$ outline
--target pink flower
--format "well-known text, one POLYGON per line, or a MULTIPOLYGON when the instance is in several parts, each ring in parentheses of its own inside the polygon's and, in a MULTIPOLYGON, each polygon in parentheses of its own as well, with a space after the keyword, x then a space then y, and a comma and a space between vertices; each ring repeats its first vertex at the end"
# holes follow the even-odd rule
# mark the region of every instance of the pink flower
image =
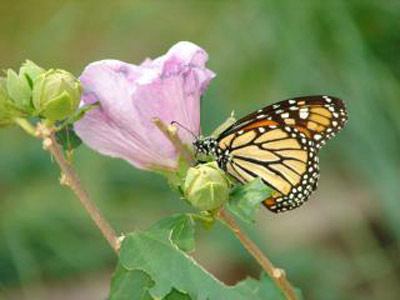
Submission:
MULTIPOLYGON (((135 166, 144 169, 163 168, 174 169, 178 167, 178 154, 175 148, 153 123, 152 119, 156 117, 169 125, 173 120, 178 122, 198 136, 200 129, 200 99, 210 81, 216 75, 204 66, 209 57, 206 52, 195 44, 188 42, 179 42, 170 49, 165 55, 153 60, 147 59, 139 66, 116 60, 105 60, 92 63, 86 67, 80 78, 84 90, 81 105, 93 104, 97 102, 101 105, 85 114, 84 118, 75 123, 76 132, 86 145, 102 154, 123 159, 135 166)), ((191 144, 195 138, 183 129, 178 129, 178 134, 184 143, 191 144)))

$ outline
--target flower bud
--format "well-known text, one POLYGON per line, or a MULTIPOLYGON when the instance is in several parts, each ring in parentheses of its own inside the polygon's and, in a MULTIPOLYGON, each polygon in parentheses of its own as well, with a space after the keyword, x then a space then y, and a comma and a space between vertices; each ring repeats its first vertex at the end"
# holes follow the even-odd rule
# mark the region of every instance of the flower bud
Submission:
POLYGON ((16 107, 26 112, 33 112, 33 106, 31 101, 33 82, 36 77, 46 71, 32 62, 28 60, 21 66, 18 75, 14 70, 10 69, 7 70, 6 86, 7 94, 10 100, 14 103, 16 107))
POLYGON ((22 73, 18 74, 12 69, 8 69, 7 74, 7 80, 6 82, 8 94, 15 104, 15 105, 24 110, 28 111, 32 111, 31 98, 32 93, 31 88, 27 79, 22 73))
POLYGON ((38 112, 40 116, 53 121, 62 120, 72 116, 78 107, 79 106, 82 90, 80 82, 71 74, 63 70, 55 70, 51 69, 46 72, 41 74, 34 79, 32 99, 35 108, 38 112))
POLYGON ((33 87, 33 81, 41 74, 45 72, 45 70, 37 65, 31 61, 30 60, 26 60, 22 65, 19 71, 19 77, 24 76, 28 82, 31 88, 33 87))
POLYGON ((0 77, 0 127, 2 127, 13 124, 13 120, 14 118, 23 116, 24 114, 21 110, 17 108, 13 101, 10 97, 7 91, 7 79, 2 77, 0 77))
POLYGON ((218 166, 216 162, 212 162, 203 164, 190 168, 188 171, 183 187, 185 198, 194 206, 202 210, 213 210, 223 205, 228 200, 229 194, 229 182, 224 173, 218 166))

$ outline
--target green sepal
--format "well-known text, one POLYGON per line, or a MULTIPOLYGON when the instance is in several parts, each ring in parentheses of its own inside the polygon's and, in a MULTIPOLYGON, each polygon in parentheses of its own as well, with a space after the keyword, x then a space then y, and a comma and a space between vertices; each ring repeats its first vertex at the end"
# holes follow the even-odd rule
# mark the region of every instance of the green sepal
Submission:
POLYGON ((90 110, 100 106, 99 103, 94 103, 96 104, 89 104, 81 107, 77 109, 73 115, 69 118, 60 123, 59 129, 62 129, 67 126, 72 125, 77 121, 81 120, 85 115, 90 110))
POLYGON ((45 72, 45 69, 42 68, 37 65, 31 61, 30 60, 26 60, 21 67, 19 71, 19 75, 20 77, 24 76, 28 83, 31 89, 33 88, 33 83, 36 78, 41 74, 45 72))
POLYGON ((3 127, 8 126, 14 124, 14 120, 15 118, 24 117, 25 113, 21 110, 17 108, 15 104, 8 94, 7 89, 7 79, 2 77, 0 77, 0 127, 3 127))
POLYGON ((158 167, 150 167, 153 171, 166 177, 169 184, 172 189, 178 190, 183 196, 183 191, 182 186, 186 177, 187 173, 187 172, 190 167, 189 163, 181 156, 179 156, 178 161, 178 166, 177 170, 161 169, 158 167))
POLYGON ((20 74, 19 76, 13 69, 8 69, 7 74, 7 88, 8 94, 18 108, 22 109, 26 111, 32 111, 33 107, 31 101, 32 91, 30 86, 24 75, 20 74))
POLYGON ((252 181, 244 185, 238 185, 233 188, 230 194, 230 199, 227 206, 230 212, 231 212, 242 220, 248 223, 255 223, 255 216, 262 202, 269 197, 270 197, 274 190, 264 184, 260 178, 257 178, 252 181))
POLYGON ((63 91, 59 96, 52 99, 43 109, 39 111, 40 116, 46 118, 50 120, 61 120, 73 114, 77 106, 70 101, 71 97, 67 91, 63 91))

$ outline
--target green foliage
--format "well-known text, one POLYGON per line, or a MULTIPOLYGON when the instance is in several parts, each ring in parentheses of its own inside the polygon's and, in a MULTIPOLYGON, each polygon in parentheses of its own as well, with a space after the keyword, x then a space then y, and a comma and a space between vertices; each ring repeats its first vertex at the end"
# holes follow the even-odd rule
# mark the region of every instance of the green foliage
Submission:
POLYGON ((179 214, 162 220, 155 225, 154 228, 158 228, 163 231, 170 230, 171 234, 170 236, 171 242, 177 246, 181 250, 185 252, 193 252, 195 249, 195 222, 190 214, 179 214))
POLYGON ((284 299, 265 275, 261 281, 250 279, 241 282, 234 286, 227 286, 215 278, 198 264, 189 256, 178 248, 176 243, 180 241, 180 237, 186 240, 188 234, 174 236, 174 231, 182 227, 182 216, 175 217, 164 220, 147 231, 131 233, 126 236, 122 244, 120 255, 120 264, 112 280, 110 299, 117 299, 115 295, 131 295, 140 292, 140 296, 147 290, 154 299, 186 299, 233 300, 253 299, 258 300, 265 300, 264 293, 274 294, 275 299, 284 299), (146 274, 141 273, 139 278, 135 280, 134 275, 137 270, 146 274), (135 283, 135 290, 131 288, 135 283), (127 283, 133 280, 132 284, 127 283))
POLYGON ((239 185, 235 187, 232 191, 230 195, 230 199, 227 206, 230 212, 231 212, 242 220, 248 223, 254 223, 256 214, 259 209, 261 202, 269 197, 273 191, 272 189, 264 184, 260 178, 258 178, 244 185, 239 185))
POLYGON ((82 143, 81 139, 77 136, 73 128, 73 125, 68 125, 59 130, 56 134, 57 140, 62 146, 65 151, 69 151, 74 149, 80 146, 82 143))
POLYGON ((191 300, 191 297, 185 293, 180 292, 175 289, 172 289, 170 293, 163 298, 163 300, 191 300))
POLYGON ((132 300, 134 299, 141 300, 154 299, 148 294, 148 289, 152 287, 155 283, 148 274, 143 271, 139 270, 127 270, 122 267, 118 267, 115 273, 111 282, 110 295, 109 300, 132 300))

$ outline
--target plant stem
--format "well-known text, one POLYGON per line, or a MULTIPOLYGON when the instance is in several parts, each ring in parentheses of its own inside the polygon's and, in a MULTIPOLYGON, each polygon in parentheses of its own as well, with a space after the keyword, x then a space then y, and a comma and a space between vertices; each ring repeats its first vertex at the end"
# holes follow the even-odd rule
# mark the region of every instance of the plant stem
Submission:
POLYGON ((51 153, 60 168, 62 173, 60 183, 69 187, 79 199, 82 204, 112 248, 118 255, 120 246, 120 241, 114 230, 108 222, 102 215, 99 209, 96 205, 90 198, 87 192, 82 185, 78 176, 72 166, 65 157, 60 146, 57 141, 52 130, 40 124, 39 123, 37 131, 37 136, 43 138, 43 148, 51 153))
POLYGON ((157 118, 153 118, 153 122, 163 134, 167 137, 177 150, 188 163, 191 164, 194 162, 194 157, 191 151, 184 145, 180 139, 178 134, 177 133, 176 127, 172 126, 167 126, 164 122, 157 118))
POLYGON ((36 137, 36 128, 27 120, 23 118, 16 118, 15 117, 14 122, 19 126, 26 132, 30 135, 36 137))
POLYGON ((297 295, 296 295, 292 286, 286 278, 284 270, 279 268, 274 267, 270 261, 261 251, 253 241, 249 239, 245 233, 241 230, 239 226, 234 219, 223 210, 221 210, 219 218, 224 221, 231 230, 236 236, 240 242, 261 266, 264 270, 271 278, 276 284, 287 299, 294 300, 298 299, 297 295))

